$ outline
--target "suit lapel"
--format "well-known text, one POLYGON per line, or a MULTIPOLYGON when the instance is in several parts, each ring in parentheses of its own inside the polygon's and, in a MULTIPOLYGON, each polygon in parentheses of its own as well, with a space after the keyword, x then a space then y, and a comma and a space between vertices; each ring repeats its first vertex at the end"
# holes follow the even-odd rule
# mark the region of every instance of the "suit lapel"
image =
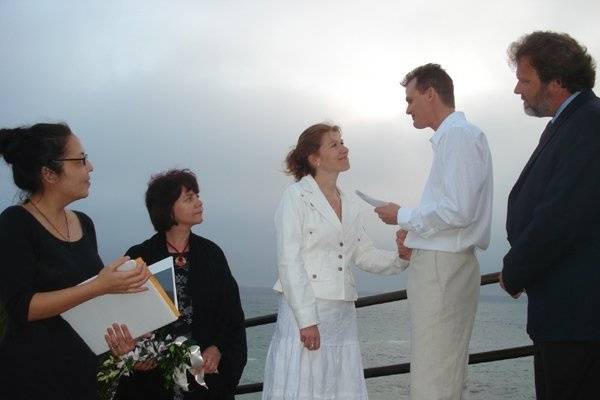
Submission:
POLYGON ((542 152, 557 135, 560 127, 580 106, 595 96, 591 90, 586 90, 576 96, 553 123, 549 122, 541 135, 539 143, 522 171, 509 196, 509 207, 511 202, 520 190, 536 160, 537 160, 542 152))
POLYGON ((527 177, 535 161, 549 142, 554 135, 557 130, 557 126, 549 121, 541 136, 538 144, 522 171, 509 196, 509 200, 517 194, 527 177))

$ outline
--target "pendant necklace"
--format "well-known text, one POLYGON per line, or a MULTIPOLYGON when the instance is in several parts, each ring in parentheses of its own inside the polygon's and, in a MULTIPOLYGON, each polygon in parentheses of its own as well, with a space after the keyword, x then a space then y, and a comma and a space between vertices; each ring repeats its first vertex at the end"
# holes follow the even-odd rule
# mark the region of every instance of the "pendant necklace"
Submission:
POLYGON ((180 251, 172 244, 167 240, 166 242, 168 246, 169 247, 176 252, 172 254, 175 258, 175 265, 178 267, 185 267, 187 264, 187 260, 185 256, 184 255, 188 250, 189 252, 189 238, 182 251, 180 251))
POLYGON ((70 242, 70 233, 67 216, 66 212, 67 211, 63 209, 65 219, 65 223, 67 231, 67 235, 65 236, 49 219, 32 201, 28 201, 32 206, 44 219, 65 241, 70 242))

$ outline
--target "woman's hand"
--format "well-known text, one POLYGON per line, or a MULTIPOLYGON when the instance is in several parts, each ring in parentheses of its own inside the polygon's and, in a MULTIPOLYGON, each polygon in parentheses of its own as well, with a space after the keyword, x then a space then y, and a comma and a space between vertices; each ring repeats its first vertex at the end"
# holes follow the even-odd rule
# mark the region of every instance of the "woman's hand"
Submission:
POLYGON ((147 288, 142 286, 147 280, 151 274, 146 264, 142 262, 137 262, 136 268, 130 271, 118 271, 117 268, 125 262, 129 260, 129 257, 121 257, 111 264, 101 270, 97 277, 85 284, 48 292, 39 292, 34 294, 29 304, 28 321, 35 321, 56 316, 82 303, 98 296, 110 293, 134 293, 147 290, 147 288))
POLYGON ((320 334, 317 325, 310 326, 300 329, 300 339, 308 350, 318 350, 320 347, 320 334))
POLYGON ((134 369, 138 371, 147 371, 156 368, 157 365, 154 359, 149 359, 149 360, 138 362, 134 365, 134 369))
POLYGON ((128 257, 121 257, 102 269, 95 280, 91 282, 95 287, 98 295, 113 293, 135 293, 147 290, 147 288, 142 286, 147 280, 151 274, 147 266, 144 262, 138 261, 135 269, 128 271, 119 271, 117 268, 130 259, 128 257))
POLYGON ((119 357, 131 351, 135 348, 135 341, 132 337, 129 331, 127 326, 124 324, 120 325, 115 322, 111 327, 107 328, 107 334, 105 334, 105 339, 113 355, 119 357))
POLYGON ((218 367, 220 362, 221 356, 221 352, 216 346, 212 345, 204 350, 202 353, 202 357, 204 361, 203 369, 206 374, 218 373, 218 367))

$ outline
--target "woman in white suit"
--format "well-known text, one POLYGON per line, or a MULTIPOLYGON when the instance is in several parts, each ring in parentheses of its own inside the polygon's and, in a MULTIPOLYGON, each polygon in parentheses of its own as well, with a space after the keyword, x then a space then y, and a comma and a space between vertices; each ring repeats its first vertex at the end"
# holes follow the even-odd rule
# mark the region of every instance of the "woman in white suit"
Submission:
POLYGON ((275 217, 277 240, 278 280, 274 288, 281 293, 277 323, 267 356, 262 400, 322 399, 355 400, 368 399, 364 378, 357 331, 356 313, 354 303, 357 298, 355 283, 350 267, 352 263, 365 271, 382 274, 395 274, 406 268, 407 262, 400 259, 398 253, 376 249, 367 235, 358 215, 358 209, 353 200, 337 187, 338 174, 349 169, 348 149, 344 145, 339 127, 326 124, 317 124, 308 128, 300 135, 297 146, 286 157, 287 172, 297 180, 284 193, 275 217))

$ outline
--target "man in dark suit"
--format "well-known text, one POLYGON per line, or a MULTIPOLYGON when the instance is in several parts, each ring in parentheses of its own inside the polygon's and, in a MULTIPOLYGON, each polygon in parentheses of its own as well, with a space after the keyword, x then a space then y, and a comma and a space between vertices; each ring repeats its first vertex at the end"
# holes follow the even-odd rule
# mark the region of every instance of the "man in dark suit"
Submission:
POLYGON ((511 191, 508 201, 507 230, 510 249, 505 257, 500 283, 507 292, 515 297, 526 291, 529 300, 527 331, 534 343, 534 364, 537 399, 600 399, 600 99, 594 94, 595 64, 587 50, 567 34, 551 32, 533 32, 509 46, 510 62, 516 66, 517 83, 514 92, 521 96, 527 115, 552 118, 541 136, 540 141, 511 191))

